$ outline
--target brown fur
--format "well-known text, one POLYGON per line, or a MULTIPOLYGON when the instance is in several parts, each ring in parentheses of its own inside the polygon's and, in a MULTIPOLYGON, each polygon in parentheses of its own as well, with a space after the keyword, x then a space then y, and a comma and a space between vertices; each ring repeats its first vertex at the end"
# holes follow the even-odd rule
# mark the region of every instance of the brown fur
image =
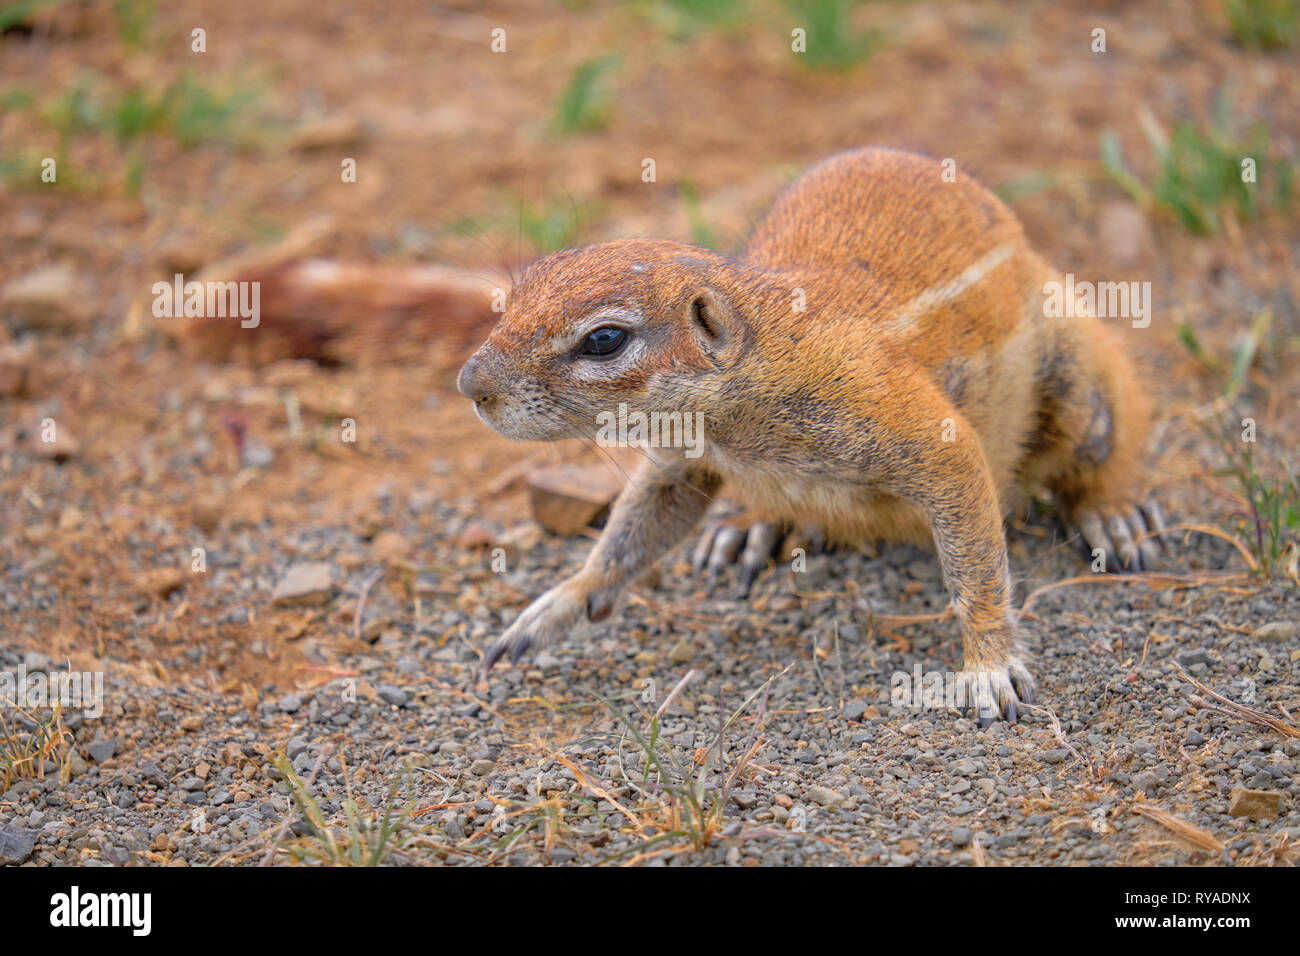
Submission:
POLYGON ((791 521, 817 524, 843 540, 933 538, 963 631, 967 673, 992 678, 994 704, 1014 720, 1017 689, 1025 695, 1033 682, 1018 659, 1002 521, 1017 488, 1027 484, 1051 489, 1067 516, 1131 511, 1143 491, 1139 468, 1147 417, 1126 358, 1095 318, 1045 319, 1042 286, 1056 276, 1028 247, 1018 222, 996 197, 966 178, 945 183, 935 162, 894 151, 869 149, 838 155, 812 168, 784 194, 737 259, 672 242, 629 240, 558 253, 531 265, 512 294, 507 313, 461 374, 460 384, 487 423, 509 437, 544 439, 595 434, 597 414, 625 402, 633 409, 701 411, 708 443, 702 457, 688 460, 680 449, 656 449, 617 502, 608 527, 582 570, 522 613, 487 659, 545 643, 583 617, 604 616, 622 586, 686 534, 723 480, 749 505, 791 521), (573 354, 575 333, 602 324, 630 325, 633 336, 620 360, 597 362, 573 354))

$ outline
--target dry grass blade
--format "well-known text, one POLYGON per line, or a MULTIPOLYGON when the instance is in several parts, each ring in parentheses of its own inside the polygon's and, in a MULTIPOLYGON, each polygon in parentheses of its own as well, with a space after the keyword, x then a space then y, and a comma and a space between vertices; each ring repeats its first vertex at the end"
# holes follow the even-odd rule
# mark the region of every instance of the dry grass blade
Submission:
POLYGON ((574 775, 580 785, 598 797, 607 801, 626 816, 639 833, 644 828, 640 820, 629 810, 618 802, 617 798, 602 787, 590 780, 577 765, 561 754, 555 753, 552 758, 564 764, 574 775))
MULTIPOLYGON (((1020 609, 1021 614, 1028 612, 1040 596, 1057 589, 1077 585, 1100 585, 1127 586, 1142 584, 1152 587, 1179 585, 1199 586, 1220 585, 1232 582, 1240 582, 1244 580, 1242 573, 1216 574, 1179 574, 1160 572, 1139 572, 1122 575, 1102 574, 1090 574, 1071 577, 1039 587, 1027 596, 1020 609)), ((1211 531, 1198 526, 1192 530, 1211 531)), ((1221 531, 1216 536, 1224 536, 1221 531)))
POLYGON ((1255 849, 1245 862, 1252 865, 1279 866, 1293 866, 1300 862, 1300 844, 1294 843, 1286 833, 1279 833, 1266 843, 1260 841, 1255 844, 1255 849))
POLYGON ((0 698, 0 704, 12 706, 16 713, 30 726, 30 731, 11 726, 0 713, 0 792, 7 790, 14 780, 21 778, 44 779, 46 763, 58 764, 60 784, 67 784, 73 736, 63 725, 61 707, 56 703, 47 720, 34 711, 23 708, 4 698, 0 698))
POLYGON ((1221 853, 1226 846, 1211 833, 1190 823, 1162 808, 1147 804, 1140 804, 1132 807, 1132 812, 1151 819, 1185 841, 1205 850, 1221 853))
POLYGON ((1081 763, 1085 765, 1091 778, 1100 779, 1096 769, 1090 760, 1081 754, 1067 739, 1057 716, 1051 709, 1041 705, 1021 704, 1026 709, 1044 714, 1048 717, 1055 739, 1081 763))
POLYGON ((1218 693, 1194 678, 1179 664, 1175 660, 1174 665, 1181 677, 1190 683, 1203 693, 1213 698, 1218 704, 1211 703, 1196 695, 1189 696, 1189 701, 1195 708, 1211 710, 1241 719, 1249 723, 1269 729, 1291 738, 1300 738, 1300 729, 1261 711, 1236 703, 1218 693))
MULTIPOLYGON (((1221 539, 1233 545, 1240 554, 1250 570, 1254 573, 1258 568, 1258 563, 1238 537, 1214 527, 1203 524, 1188 523, 1175 525, 1166 529, 1167 533, 1179 530, 1200 533, 1221 539)), ((1186 546, 1186 534, 1183 541, 1186 546)))
POLYGON ((364 639, 363 619, 368 595, 372 587, 384 572, 384 568, 380 567, 374 570, 364 581, 360 590, 356 606, 354 631, 356 640, 361 643, 364 639))
POLYGON ((666 711, 668 707, 679 693, 697 674, 697 670, 692 668, 684 675, 665 698, 656 711, 655 715, 655 719, 660 718, 666 711))

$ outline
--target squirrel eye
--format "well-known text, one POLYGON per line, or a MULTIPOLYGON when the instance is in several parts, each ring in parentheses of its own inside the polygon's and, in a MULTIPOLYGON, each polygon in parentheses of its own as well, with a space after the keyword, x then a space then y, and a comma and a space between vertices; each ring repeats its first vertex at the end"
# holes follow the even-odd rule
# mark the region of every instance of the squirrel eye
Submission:
POLYGON ((607 357, 612 355, 621 349, 628 339, 628 333, 623 329, 611 326, 604 326, 596 329, 589 333, 578 348, 579 354, 587 356, 607 357))

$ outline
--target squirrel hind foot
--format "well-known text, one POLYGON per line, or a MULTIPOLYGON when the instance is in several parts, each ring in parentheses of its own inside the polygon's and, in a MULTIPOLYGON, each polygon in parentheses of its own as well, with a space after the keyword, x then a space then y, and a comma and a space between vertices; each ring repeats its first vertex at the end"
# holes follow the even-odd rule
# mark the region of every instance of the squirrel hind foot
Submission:
POLYGON ((1072 524, 1079 534, 1087 557, 1093 561, 1094 570, 1101 572, 1134 572, 1155 570, 1161 563, 1160 555, 1164 547, 1162 539, 1166 529, 1162 512, 1152 496, 1137 505, 1102 505, 1077 508, 1072 524))
POLYGON ((711 582, 728 567, 737 565, 740 578, 739 598, 744 599, 748 596, 756 580, 771 564, 785 561, 800 551, 805 555, 824 553, 827 549, 826 537, 820 530, 812 526, 796 528, 788 522, 755 520, 750 515, 743 514, 732 518, 718 518, 707 524, 692 552, 691 564, 696 573, 706 573, 711 582))

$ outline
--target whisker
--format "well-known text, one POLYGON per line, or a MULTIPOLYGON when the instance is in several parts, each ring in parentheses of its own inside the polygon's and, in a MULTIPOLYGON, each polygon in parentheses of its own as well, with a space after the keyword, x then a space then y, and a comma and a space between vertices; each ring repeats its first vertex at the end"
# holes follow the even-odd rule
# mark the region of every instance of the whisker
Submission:
POLYGON ((501 248, 491 236, 487 229, 476 220, 471 217, 466 217, 463 221, 477 231, 477 235, 471 233, 471 237, 483 247, 493 254, 502 268, 510 277, 512 286, 517 285, 517 279, 508 259, 501 248))

